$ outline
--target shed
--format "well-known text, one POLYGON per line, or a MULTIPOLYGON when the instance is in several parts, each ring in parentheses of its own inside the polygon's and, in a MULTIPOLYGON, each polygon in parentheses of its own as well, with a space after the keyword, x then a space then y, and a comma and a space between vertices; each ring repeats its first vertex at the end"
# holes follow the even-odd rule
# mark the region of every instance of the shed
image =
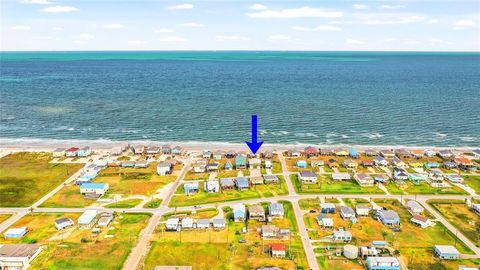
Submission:
POLYGON ((21 238, 27 233, 28 229, 28 227, 21 227, 17 228, 11 228, 7 230, 4 234, 5 239, 12 238, 21 238))
POLYGON ((72 219, 68 218, 62 218, 55 220, 55 226, 57 230, 62 230, 66 228, 74 225, 74 223, 72 219))

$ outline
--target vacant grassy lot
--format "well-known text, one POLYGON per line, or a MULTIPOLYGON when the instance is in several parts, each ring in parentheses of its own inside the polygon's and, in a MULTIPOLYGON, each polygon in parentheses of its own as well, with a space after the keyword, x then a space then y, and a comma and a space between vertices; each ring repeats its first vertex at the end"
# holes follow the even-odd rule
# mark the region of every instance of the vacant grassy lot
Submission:
MULTIPOLYGON (((275 265, 284 269, 308 269, 301 241, 295 233, 290 246, 287 240, 262 240, 257 230, 262 224, 252 219, 248 223, 248 230, 246 234, 238 233, 247 225, 243 222, 237 223, 231 221, 231 208, 225 212, 228 223, 227 228, 219 231, 211 230, 185 230, 180 233, 176 232, 166 232, 158 229, 153 237, 152 247, 146 258, 144 269, 152 269, 156 265, 192 265, 194 269, 255 269, 259 267, 275 265), (274 242, 284 242, 292 257, 281 259, 275 259, 270 257, 267 251, 269 244, 274 242), (247 243, 238 243, 242 239, 247 243)), ((284 205, 287 217, 283 219, 274 219, 273 224, 283 228, 296 228, 296 225, 290 222, 293 215, 292 205, 285 201, 284 205)))
POLYGON ((293 183, 297 193, 308 193, 331 194, 384 194, 382 190, 375 186, 369 187, 362 187, 352 180, 350 181, 334 181, 330 179, 330 176, 324 175, 318 175, 318 184, 301 184, 298 179, 298 175, 294 174, 290 175, 292 183, 293 183))
POLYGON ((152 199, 152 200, 146 203, 143 207, 146 208, 158 208, 161 204, 162 203, 162 199, 152 199))
MULTIPOLYGON (((92 182, 102 182, 110 184, 107 194, 121 194, 126 197, 134 195, 141 195, 150 196, 163 186, 175 180, 176 176, 171 175, 165 176, 158 176, 156 173, 156 163, 151 163, 148 168, 126 168, 112 167, 104 169, 100 172, 100 175, 92 182)), ((79 192, 79 187, 71 183, 63 188, 40 206, 43 207, 53 207, 57 208, 62 207, 70 207, 74 208, 90 206, 94 201, 84 198, 79 192)))
POLYGON ((474 242, 477 246, 480 246, 480 217, 476 214, 466 205, 464 201, 460 200, 436 200, 431 200, 427 202, 443 216, 453 225, 467 237, 474 242))
POLYGON ((19 153, 11 154, 0 159, 0 207, 4 207, 29 206, 67 179, 73 174, 83 167, 83 164, 56 164, 48 163, 53 159, 50 153, 24 153, 19 153))
POLYGON ((479 194, 480 192, 480 175, 465 175, 464 178, 465 184, 474 189, 477 194, 479 194))
POLYGON ((132 208, 136 206, 142 202, 142 200, 140 199, 126 199, 128 200, 123 200, 121 201, 112 203, 105 206, 107 208, 132 208))
POLYGON ((11 215, 9 214, 0 214, 0 224, 4 221, 8 219, 11 215))
POLYGON ((286 195, 288 191, 284 178, 279 176, 280 181, 279 184, 261 185, 254 185, 248 190, 244 190, 240 191, 236 190, 222 190, 218 193, 206 193, 203 189, 203 181, 199 181, 199 192, 188 196, 184 194, 183 184, 178 188, 170 203, 170 206, 186 206, 219 202, 265 197, 270 197, 282 195, 286 195))
MULTIPOLYGON (((124 214, 117 216, 111 225, 114 229, 104 229, 97 237, 93 237, 90 230, 81 230, 74 228, 63 231, 63 242, 62 239, 62 232, 58 232, 54 226, 54 220, 63 217, 70 217, 76 222, 80 213, 49 213, 47 214, 29 214, 18 221, 14 226, 28 226, 31 230, 23 239, 7 241, 10 243, 17 242, 36 242, 42 245, 44 249, 34 261, 30 269, 120 269, 137 240, 140 231, 146 224, 150 216, 146 214, 124 214), (113 237, 106 237, 107 234, 113 237)), ((8 242, 2 239, 0 242, 8 242)))
POLYGON ((416 185, 410 181, 406 181, 406 185, 398 185, 392 182, 388 183, 386 186, 387 190, 392 194, 447 194, 458 195, 469 194, 462 189, 456 186, 452 186, 447 188, 438 188, 430 186, 428 183, 424 182, 420 184, 416 185))
POLYGON ((343 270, 347 269, 350 270, 355 270, 366 269, 356 260, 349 260, 342 256, 340 257, 333 257, 330 259, 324 256, 323 256, 316 257, 320 267, 320 269, 343 270))
POLYGON ((188 215, 189 216, 195 219, 199 219, 210 218, 208 219, 215 217, 219 212, 217 209, 213 208, 201 208, 203 209, 199 209, 194 213, 191 211, 179 211, 167 213, 163 215, 162 216, 162 220, 164 220, 165 221, 174 216, 179 217, 188 215))

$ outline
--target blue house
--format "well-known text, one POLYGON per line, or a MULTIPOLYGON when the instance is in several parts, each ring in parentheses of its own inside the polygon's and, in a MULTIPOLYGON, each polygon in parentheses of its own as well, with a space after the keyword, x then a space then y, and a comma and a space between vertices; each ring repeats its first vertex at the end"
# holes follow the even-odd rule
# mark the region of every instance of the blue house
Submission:
POLYGON ((181 155, 183 151, 182 147, 178 146, 175 146, 171 151, 172 154, 175 155, 181 155))
POLYGON ((84 183, 91 183, 93 180, 95 178, 90 176, 92 175, 84 175, 80 176, 80 177, 76 179, 75 183, 76 185, 80 185, 84 183))
POLYGON ((237 177, 235 180, 236 186, 238 190, 250 189, 248 188, 250 187, 248 178, 244 177, 237 177))
POLYGON ((125 161, 121 163, 121 167, 135 167, 135 161, 125 161))
POLYGON ((242 155, 238 155, 235 159, 235 165, 236 169, 245 169, 247 165, 247 160, 246 156, 242 155))
POLYGON ((372 270, 400 270, 401 268, 400 263, 398 259, 394 257, 377 257, 369 256, 371 257, 367 257, 366 261, 367 265, 367 269, 372 270))
POLYGON ((398 214, 395 211, 391 210, 379 210, 378 213, 378 217, 381 222, 386 225, 391 226, 399 225, 400 223, 400 218, 398 214))
POLYGON ((8 238, 22 238, 27 232, 28 227, 21 227, 19 228, 11 228, 4 233, 4 237, 7 239, 8 238))
POLYGON ((80 149, 77 152, 77 156, 80 157, 86 157, 90 156, 92 152, 90 148, 91 147, 84 147, 80 149))
POLYGON ((189 182, 184 184, 184 193, 186 194, 197 193, 199 191, 199 187, 198 182, 189 182))
POLYGON ((232 170, 233 168, 233 166, 230 160, 227 160, 224 167, 225 170, 232 170))
POLYGON ((234 221, 237 222, 245 221, 246 215, 246 208, 244 204, 237 204, 233 206, 233 209, 234 221))
POLYGON ((439 168, 440 166, 440 164, 436 162, 426 162, 425 164, 424 162, 424 166, 426 169, 439 168))
POLYGON ((359 158, 359 154, 356 149, 352 148, 349 148, 349 156, 353 158, 359 158))
POLYGON ((299 160, 297 161, 296 162, 296 167, 301 168, 307 168, 307 161, 305 160, 299 160))

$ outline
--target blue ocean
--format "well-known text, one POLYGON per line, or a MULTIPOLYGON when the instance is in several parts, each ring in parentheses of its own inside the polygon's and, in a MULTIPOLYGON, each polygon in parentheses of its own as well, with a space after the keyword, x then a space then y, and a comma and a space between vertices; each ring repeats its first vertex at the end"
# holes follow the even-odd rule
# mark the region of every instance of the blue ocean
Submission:
POLYGON ((258 114, 259 139, 272 144, 315 144, 453 146, 480 146, 480 53, 370 52, 2 52, 0 61, 0 138, 100 140, 202 141, 239 143, 250 139, 251 114, 258 114))

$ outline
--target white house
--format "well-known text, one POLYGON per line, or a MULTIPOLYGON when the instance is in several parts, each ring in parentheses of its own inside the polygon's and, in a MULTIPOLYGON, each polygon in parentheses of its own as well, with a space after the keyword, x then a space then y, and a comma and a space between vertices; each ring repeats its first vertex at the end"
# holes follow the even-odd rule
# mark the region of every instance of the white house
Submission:
POLYGON ((193 224, 194 222, 193 218, 189 217, 186 217, 182 219, 181 224, 181 228, 184 229, 189 229, 193 228, 193 224))
POLYGON ((351 175, 348 173, 332 173, 332 179, 336 181, 350 180, 351 179, 351 175))
POLYGON ((426 217, 419 215, 414 215, 410 220, 412 223, 422 228, 426 228, 430 226, 434 225, 434 224, 431 220, 426 217))
POLYGON ((204 190, 209 193, 218 193, 220 188, 220 186, 218 180, 209 180, 204 182, 204 190))
POLYGON ((83 194, 93 194, 102 196, 103 195, 106 193, 109 187, 108 183, 82 183, 80 187, 80 193, 83 194))
POLYGON ((265 163, 265 168, 267 169, 271 169, 272 167, 272 162, 270 160, 266 160, 265 163))
POLYGON ((405 207, 406 205, 407 210, 411 213, 413 214, 411 215, 416 215, 420 214, 424 212, 424 208, 417 202, 413 200, 409 200, 408 202, 407 200, 405 207))
POLYGON ((180 229, 179 224, 179 218, 169 218, 166 222, 166 230, 173 231, 178 231, 180 229))
POLYGON ((216 229, 222 229, 226 227, 226 222, 224 218, 216 218, 218 219, 214 219, 212 220, 213 228, 216 229))
POLYGON ((41 245, 33 244, 0 244, 0 269, 11 270, 25 270, 29 268, 32 261, 41 253, 42 249, 41 245))
POLYGON ((62 218, 55 220, 55 226, 57 230, 62 230, 66 228, 74 225, 74 223, 72 219, 68 218, 62 218))
POLYGON ((341 206, 340 209, 340 213, 343 219, 351 219, 355 218, 355 212, 351 207, 345 206, 341 206))
POLYGON ((157 174, 161 176, 164 176, 168 174, 171 174, 171 172, 172 167, 171 163, 167 162, 162 162, 157 165, 157 174))
POLYGON ((89 209, 91 210, 87 210, 78 218, 77 222, 80 229, 90 229, 95 224, 97 215, 97 210, 93 210, 89 209))
POLYGON ((366 205, 356 205, 356 209, 355 209, 357 216, 368 216, 370 211, 370 207, 366 205))
POLYGON ((301 182, 305 184, 312 184, 317 183, 317 175, 312 171, 302 171, 298 173, 298 177, 301 182))
POLYGON ((332 218, 322 218, 321 220, 321 224, 323 228, 333 228, 334 226, 334 222, 332 218))
POLYGON ((199 229, 206 229, 210 228, 210 220, 208 219, 198 219, 196 223, 196 228, 199 229))
POLYGON ((472 204, 472 209, 476 214, 480 215, 480 204, 472 204))

